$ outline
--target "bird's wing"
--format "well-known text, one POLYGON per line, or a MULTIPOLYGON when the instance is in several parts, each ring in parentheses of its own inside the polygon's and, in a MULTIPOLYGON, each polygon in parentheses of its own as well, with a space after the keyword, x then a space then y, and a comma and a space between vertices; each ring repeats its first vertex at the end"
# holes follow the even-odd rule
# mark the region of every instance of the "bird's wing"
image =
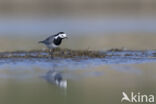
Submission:
POLYGON ((56 35, 52 35, 50 36, 44 40, 45 43, 49 43, 53 42, 55 36, 58 36, 56 35))

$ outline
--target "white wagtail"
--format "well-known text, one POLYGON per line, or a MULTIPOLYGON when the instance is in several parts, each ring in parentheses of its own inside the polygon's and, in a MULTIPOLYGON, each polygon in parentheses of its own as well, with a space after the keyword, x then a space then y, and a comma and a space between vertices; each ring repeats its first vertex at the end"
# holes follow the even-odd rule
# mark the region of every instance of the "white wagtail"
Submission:
POLYGON ((48 47, 49 51, 49 52, 51 55, 52 58, 52 53, 51 53, 53 49, 58 47, 62 42, 63 39, 67 38, 67 36, 64 32, 60 32, 54 35, 49 36, 49 37, 42 41, 39 41, 39 43, 42 43, 48 47))

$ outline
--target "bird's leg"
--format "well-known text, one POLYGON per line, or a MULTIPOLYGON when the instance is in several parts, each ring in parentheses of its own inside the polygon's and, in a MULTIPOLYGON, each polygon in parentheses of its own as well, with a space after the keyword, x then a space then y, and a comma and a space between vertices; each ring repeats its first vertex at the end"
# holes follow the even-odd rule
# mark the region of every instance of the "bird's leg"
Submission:
POLYGON ((52 57, 52 49, 49 49, 49 53, 51 59, 52 57))
POLYGON ((53 58, 53 50, 52 48, 50 53, 52 60, 53 58))
POLYGON ((51 53, 51 49, 48 50, 50 56, 51 53))

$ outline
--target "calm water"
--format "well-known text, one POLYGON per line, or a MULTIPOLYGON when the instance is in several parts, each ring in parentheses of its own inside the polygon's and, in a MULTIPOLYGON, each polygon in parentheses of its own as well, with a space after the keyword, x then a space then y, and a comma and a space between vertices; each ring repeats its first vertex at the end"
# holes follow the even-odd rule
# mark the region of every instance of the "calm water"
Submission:
POLYGON ((106 53, 109 54, 119 55, 120 56, 109 57, 109 56, 103 59, 55 59, 55 60, 45 58, 39 59, 40 58, 34 59, 24 59, 20 58, 18 59, 14 58, 10 59, 0 59, 0 103, 5 104, 34 104, 53 103, 62 104, 60 103, 66 104, 70 104, 74 103, 79 104, 85 104, 87 103, 92 104, 99 103, 97 104, 109 103, 114 104, 112 103, 120 104, 121 97, 123 91, 129 93, 133 91, 136 92, 140 92, 146 94, 156 94, 156 85, 155 81, 156 75, 155 77, 156 69, 155 71, 156 63, 156 58, 151 58, 153 51, 149 51, 145 56, 140 53, 134 52, 127 52, 135 56, 123 56, 127 53, 117 52, 110 52, 106 53), (50 70, 54 70, 57 72, 61 73, 64 80, 67 80, 67 88, 62 88, 53 83, 47 81, 47 72, 50 70), (139 55, 138 58, 134 55, 139 55))

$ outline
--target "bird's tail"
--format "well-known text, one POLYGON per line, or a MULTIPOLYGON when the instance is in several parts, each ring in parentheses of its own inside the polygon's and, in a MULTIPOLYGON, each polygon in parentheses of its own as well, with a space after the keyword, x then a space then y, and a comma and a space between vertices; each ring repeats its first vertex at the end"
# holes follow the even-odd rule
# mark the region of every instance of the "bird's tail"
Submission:
POLYGON ((44 43, 44 41, 40 41, 37 43, 44 43))

